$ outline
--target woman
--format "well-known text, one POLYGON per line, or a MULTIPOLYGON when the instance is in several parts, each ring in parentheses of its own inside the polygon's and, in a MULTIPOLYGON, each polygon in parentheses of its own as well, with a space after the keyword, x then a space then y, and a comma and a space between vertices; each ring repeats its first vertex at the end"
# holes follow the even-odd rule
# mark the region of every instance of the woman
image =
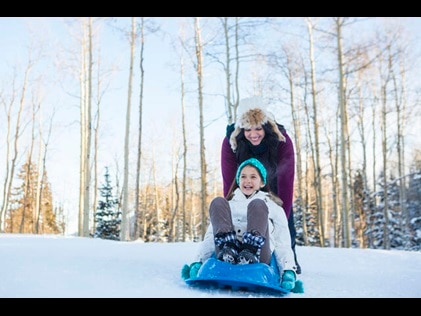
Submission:
POLYGON ((291 236, 291 245, 294 255, 297 275, 301 273, 301 268, 298 263, 295 248, 295 244, 296 232, 292 207, 295 171, 295 156, 293 144, 284 127, 276 122, 262 107, 262 99, 258 97, 254 97, 241 102, 240 106, 242 111, 238 113, 238 118, 237 122, 227 126, 227 134, 222 143, 221 156, 221 166, 223 182, 223 188, 224 196, 227 196, 230 187, 234 179, 237 168, 244 161, 253 157, 261 161, 267 170, 268 174, 268 181, 271 189, 283 202, 283 207, 288 220, 289 228, 291 236))
POLYGON ((281 286, 289 290, 294 289, 296 278, 294 256, 291 246, 291 242, 287 219, 282 207, 282 201, 276 196, 270 193, 269 185, 267 181, 267 172, 264 166, 254 157, 243 162, 239 167, 227 198, 219 197, 214 198, 209 206, 210 223, 204 238, 199 247, 199 251, 196 262, 189 266, 184 267, 182 272, 185 278, 195 277, 201 265, 208 259, 215 254, 217 259, 233 264, 251 264, 261 262, 269 265, 274 254, 281 276, 281 286))

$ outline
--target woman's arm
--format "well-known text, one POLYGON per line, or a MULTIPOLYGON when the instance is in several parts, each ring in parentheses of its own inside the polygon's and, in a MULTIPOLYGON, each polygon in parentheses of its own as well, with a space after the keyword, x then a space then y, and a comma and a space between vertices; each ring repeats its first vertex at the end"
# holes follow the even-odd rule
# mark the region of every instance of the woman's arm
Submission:
POLYGON ((288 219, 291 211, 293 199, 294 186, 295 168, 295 156, 293 144, 289 136, 285 131, 283 134, 286 138, 286 142, 280 142, 278 148, 278 155, 277 178, 277 194, 283 202, 283 207, 285 212, 288 219))
POLYGON ((228 138, 224 137, 222 144, 221 153, 221 168, 223 183, 223 191, 224 197, 226 197, 233 182, 234 181, 237 168, 238 167, 235 155, 231 148, 228 138))

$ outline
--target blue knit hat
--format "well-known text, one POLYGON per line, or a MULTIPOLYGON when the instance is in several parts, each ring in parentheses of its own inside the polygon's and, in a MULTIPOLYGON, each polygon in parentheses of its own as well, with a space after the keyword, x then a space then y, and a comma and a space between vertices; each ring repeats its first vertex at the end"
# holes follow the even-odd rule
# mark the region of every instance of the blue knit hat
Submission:
POLYGON ((259 172, 262 179, 263 184, 265 185, 266 183, 267 172, 266 169, 260 161, 254 158, 249 158, 251 159, 246 160, 242 163, 240 165, 237 170, 236 177, 236 181, 239 186, 241 170, 247 165, 250 165, 256 168, 259 172))

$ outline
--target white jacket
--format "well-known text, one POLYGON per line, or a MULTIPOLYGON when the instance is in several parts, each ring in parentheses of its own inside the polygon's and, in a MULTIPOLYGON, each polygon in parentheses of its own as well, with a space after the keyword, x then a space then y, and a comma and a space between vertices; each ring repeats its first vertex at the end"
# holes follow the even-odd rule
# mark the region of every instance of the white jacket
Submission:
MULTIPOLYGON (((246 231, 247 223, 247 207, 250 202, 257 198, 264 200, 267 204, 269 212, 269 224, 270 246, 271 252, 275 254, 277 264, 280 271, 287 270, 291 270, 295 272, 295 264, 294 255, 291 246, 291 239, 287 219, 283 208, 277 204, 270 198, 268 193, 262 191, 258 191, 248 198, 237 188, 234 192, 233 198, 229 202, 231 210, 234 229, 237 233, 237 237, 241 242, 243 233, 246 231)), ((210 223, 205 234, 204 239, 199 246, 199 251, 197 261, 204 262, 214 254, 215 250, 214 238, 212 224, 210 223)))

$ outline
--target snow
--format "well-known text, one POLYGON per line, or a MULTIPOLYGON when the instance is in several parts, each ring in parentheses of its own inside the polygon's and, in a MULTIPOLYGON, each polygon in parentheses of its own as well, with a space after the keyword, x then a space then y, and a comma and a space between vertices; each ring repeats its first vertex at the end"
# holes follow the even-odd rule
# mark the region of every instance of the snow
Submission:
MULTIPOLYGON (((202 290, 187 286, 181 278, 181 269, 184 264, 193 262, 198 244, 193 242, 177 243, 145 243, 137 241, 124 242, 71 236, 14 234, 0 234, 0 270, 2 274, 0 282, 0 298, 264 298, 277 296, 243 292, 234 292, 227 290, 202 290)), ((297 253, 303 272, 299 277, 304 285, 304 293, 300 294, 291 293, 281 298, 421 298, 421 253, 408 251, 341 248, 297 247, 297 253)))

